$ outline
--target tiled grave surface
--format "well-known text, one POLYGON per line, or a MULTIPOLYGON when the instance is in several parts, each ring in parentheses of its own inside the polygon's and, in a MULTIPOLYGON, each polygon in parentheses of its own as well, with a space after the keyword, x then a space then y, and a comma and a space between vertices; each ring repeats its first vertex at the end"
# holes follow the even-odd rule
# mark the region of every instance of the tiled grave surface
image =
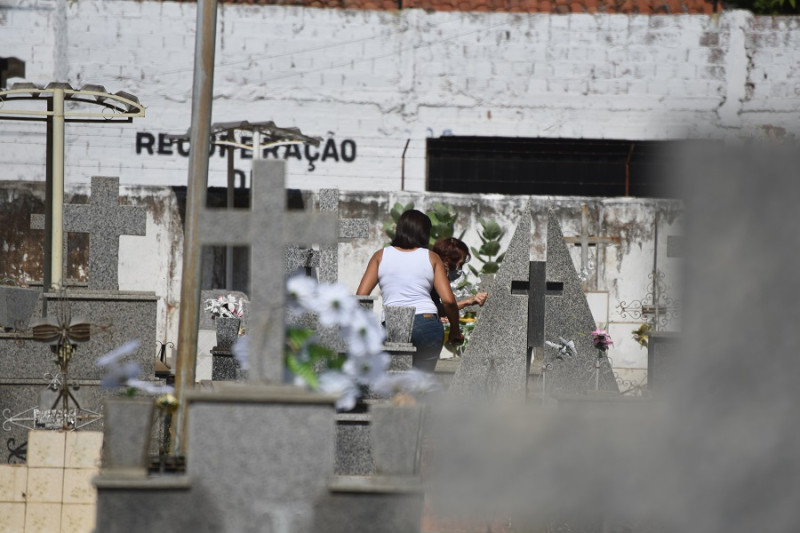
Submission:
POLYGON ((91 480, 99 471, 102 432, 92 432, 30 431, 28 439, 27 464, 0 464, 0 530, 4 533, 92 533, 95 525, 96 491, 91 480))

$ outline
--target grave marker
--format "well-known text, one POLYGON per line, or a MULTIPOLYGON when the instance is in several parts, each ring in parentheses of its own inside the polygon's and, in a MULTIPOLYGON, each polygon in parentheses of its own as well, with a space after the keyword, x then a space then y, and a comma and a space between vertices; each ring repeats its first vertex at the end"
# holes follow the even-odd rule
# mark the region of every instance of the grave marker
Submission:
MULTIPOLYGON (((580 278, 569 253, 557 217, 551 209, 548 216, 546 271, 546 283, 543 288, 545 304, 543 339, 557 344, 560 338, 573 341, 577 352, 574 356, 569 356, 553 361, 553 369, 548 371, 548 387, 552 386, 551 390, 569 394, 581 394, 594 387, 595 373, 594 362, 597 357, 597 351, 592 344, 590 333, 597 327, 582 288, 580 278)), ((599 376, 599 388, 603 390, 619 391, 607 356, 600 363, 599 376)))
MULTIPOLYGON (((82 233, 89 233, 89 289, 98 290, 119 290, 118 276, 119 264, 119 236, 124 235, 133 235, 142 236, 146 234, 146 211, 144 207, 119 205, 119 178, 94 176, 91 182, 90 204, 64 204, 63 223, 65 232, 82 233)), ((31 215, 31 229, 44 229, 44 215, 31 215)), ((65 239, 64 244, 65 259, 67 243, 65 239)))
POLYGON ((474 393, 503 398, 524 401, 526 394, 528 347, 527 335, 529 298, 525 289, 529 284, 531 225, 530 202, 523 211, 520 220, 492 285, 491 291, 450 385, 450 390, 457 393, 474 393))
MULTIPOLYGON (((318 269, 318 278, 321 283, 334 283, 338 281, 338 243, 345 242, 353 239, 369 237, 369 220, 365 218, 348 219, 338 217, 338 242, 334 244, 320 245, 319 251, 295 247, 290 247, 287 254, 287 272, 293 273, 297 270, 304 270, 306 274, 310 276, 314 268, 318 269)), ((319 195, 320 211, 334 213, 339 216, 339 189, 321 189, 319 195)))
POLYGON ((285 161, 257 160, 253 162, 253 174, 250 210, 201 209, 198 222, 198 245, 230 244, 250 247, 250 284, 248 292, 250 296, 250 380, 279 383, 283 381, 284 308, 285 296, 285 252, 287 243, 308 245, 337 243, 337 218, 328 213, 286 212, 285 195, 274 193, 285 189, 285 161))

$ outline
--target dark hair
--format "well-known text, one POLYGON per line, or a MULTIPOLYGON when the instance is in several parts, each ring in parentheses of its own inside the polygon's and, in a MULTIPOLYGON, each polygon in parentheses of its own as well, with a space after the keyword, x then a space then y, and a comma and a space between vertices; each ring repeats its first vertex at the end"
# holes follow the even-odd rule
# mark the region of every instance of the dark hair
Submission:
POLYGON ((430 218, 422 212, 412 209, 404 212, 398 220, 394 239, 392 240, 391 245, 402 249, 421 248, 427 248, 429 244, 430 234, 432 224, 430 218))
POLYGON ((439 255, 448 270, 455 270, 462 259, 465 263, 469 261, 471 257, 467 245, 459 239, 451 237, 437 240, 432 250, 439 255))

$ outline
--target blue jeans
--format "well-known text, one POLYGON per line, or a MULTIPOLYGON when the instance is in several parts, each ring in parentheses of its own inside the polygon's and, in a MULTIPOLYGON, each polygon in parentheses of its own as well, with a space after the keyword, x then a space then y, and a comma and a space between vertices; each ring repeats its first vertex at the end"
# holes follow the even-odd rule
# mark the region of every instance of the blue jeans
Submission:
POLYGON ((437 314, 425 313, 427 314, 416 314, 414 318, 411 340, 412 344, 416 347, 416 351, 413 356, 413 367, 429 372, 433 372, 436 366, 443 345, 444 337, 444 332, 442 324, 437 314))

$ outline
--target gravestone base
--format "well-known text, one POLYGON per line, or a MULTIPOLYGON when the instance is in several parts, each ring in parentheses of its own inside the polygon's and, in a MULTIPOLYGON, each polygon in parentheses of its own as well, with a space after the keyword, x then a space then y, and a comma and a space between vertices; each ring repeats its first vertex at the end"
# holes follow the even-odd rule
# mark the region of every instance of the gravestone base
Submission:
POLYGON ((315 518, 315 531, 324 531, 328 533, 350 533, 360 531, 368 531, 372 533, 412 533, 421 531, 423 504, 422 485, 418 477, 392 476, 335 476, 328 484, 330 495, 317 510, 315 518))
MULTIPOLYGON (((157 296, 151 292, 104 291, 84 289, 70 289, 65 294, 42 293, 31 323, 42 316, 42 305, 47 306, 49 318, 53 321, 71 317, 91 324, 91 338, 88 342, 79 344, 71 360, 68 375, 70 383, 79 385, 79 391, 70 390, 75 394, 82 409, 99 412, 104 399, 118 391, 105 391, 98 387, 104 372, 96 366, 96 360, 109 351, 133 339, 140 339, 140 345, 135 352, 125 357, 125 361, 133 361, 141 367, 141 379, 155 382, 157 296)), ((34 340, 30 328, 13 333, 0 332, 0 405, 10 418, 31 410, 25 417, 32 418, 34 408, 52 408, 52 399, 42 403, 39 397, 56 394, 47 390, 48 383, 60 373, 51 346, 34 340)), ((7 430, 0 431, 0 442, 16 448, 27 441, 27 432, 33 421, 27 421, 22 427, 12 423, 6 424, 7 430)), ((102 420, 86 426, 88 430, 102 431, 102 420)))
POLYGON ((368 412, 358 413, 347 412, 349 413, 337 413, 336 418, 336 441, 335 474, 339 475, 364 476, 372 474, 374 470, 370 432, 370 424, 371 416, 368 412))
POLYGON ((237 360, 235 359, 231 350, 216 347, 211 350, 212 358, 212 381, 237 381, 240 373, 240 366, 237 360))
POLYGON ((416 351, 416 348, 410 343, 392 343, 386 342, 384 345, 384 349, 391 357, 390 370, 405 371, 411 369, 413 364, 413 355, 416 351))

